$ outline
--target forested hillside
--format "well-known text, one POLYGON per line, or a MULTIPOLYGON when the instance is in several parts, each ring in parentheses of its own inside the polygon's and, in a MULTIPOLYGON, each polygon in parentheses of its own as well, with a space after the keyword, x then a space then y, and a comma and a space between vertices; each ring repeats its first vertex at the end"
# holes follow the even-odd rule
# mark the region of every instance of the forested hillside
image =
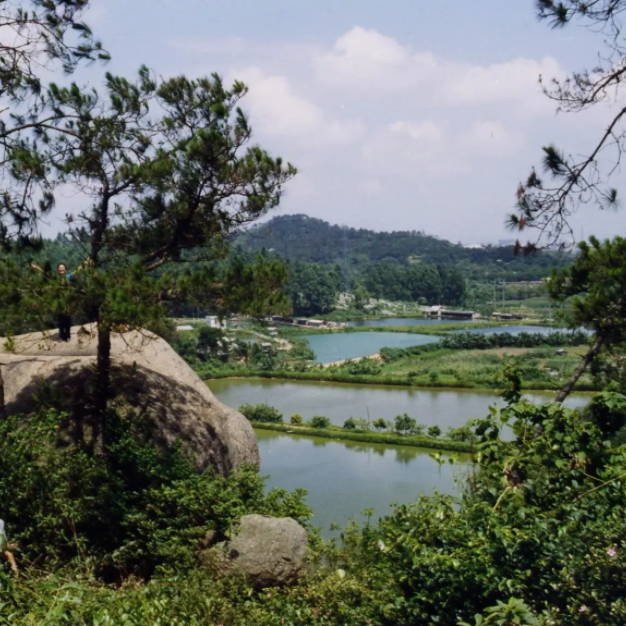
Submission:
MULTIPOLYGON (((235 237, 232 256, 240 256, 250 265, 262 251, 268 259, 285 262, 288 278, 285 287, 293 313, 297 315, 317 315, 329 313, 334 309, 340 292, 355 293, 357 309, 371 297, 395 301, 410 301, 422 304, 444 304, 450 306, 476 305, 475 296, 484 284, 498 282, 536 281, 545 278, 553 267, 561 267, 570 263, 572 255, 550 251, 540 252, 532 256, 515 256, 512 247, 469 248, 414 231, 379 232, 337 226, 303 215, 278 216, 235 237)), ((60 235, 54 240, 46 240, 42 251, 33 255, 40 264, 49 261, 54 268, 58 262, 65 262, 72 269, 84 259, 84 251, 66 235, 60 235)), ((190 308, 180 304, 175 308, 178 314, 190 314, 190 308)), ((492 298, 494 286, 488 285, 485 290, 487 301, 492 298)), ((168 268, 168 272, 181 272, 180 268, 168 268)), ((192 261, 184 267, 195 266, 192 261)))
POLYGON ((569 264, 570 254, 546 251, 527 257, 515 255, 512 246, 505 247, 491 246, 480 248, 469 248, 416 231, 377 232, 329 224, 322 220, 302 215, 286 215, 276 217, 265 223, 257 225, 237 240, 238 245, 246 249, 259 250, 264 249, 274 251, 286 259, 327 264, 339 262, 360 266, 391 259, 403 265, 416 265, 422 263, 448 266, 463 263, 463 272, 468 277, 482 277, 488 271, 491 276, 511 281, 518 280, 539 280, 548 275, 551 268, 569 264))

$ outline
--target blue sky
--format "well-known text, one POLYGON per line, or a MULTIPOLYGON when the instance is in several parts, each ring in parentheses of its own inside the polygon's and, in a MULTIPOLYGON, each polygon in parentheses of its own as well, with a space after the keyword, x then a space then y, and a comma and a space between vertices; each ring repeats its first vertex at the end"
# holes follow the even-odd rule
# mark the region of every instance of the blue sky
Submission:
MULTIPOLYGON (((113 56, 107 70, 130 76, 142 62, 163 76, 183 73, 195 76, 217 72, 229 80, 240 77, 251 88, 242 105, 249 115, 256 143, 296 164, 300 173, 288 187, 277 213, 304 213, 333 222, 379 230, 418 230, 463 243, 492 242, 512 236, 503 228, 505 214, 513 208, 516 185, 540 159, 541 146, 554 141, 568 152, 583 153, 607 123, 607 109, 584 115, 555 115, 555 106, 541 94, 537 76, 557 77, 594 63, 602 39, 578 26, 556 31, 536 20, 533 0, 450 0, 443 2, 416 0, 266 1, 236 0, 132 0, 94 0, 86 18, 113 56)), ((576 236, 624 234, 624 212, 606 213, 585 206, 575 218, 576 236)), ((97 66, 79 72, 77 79, 98 84, 103 69, 97 66)))

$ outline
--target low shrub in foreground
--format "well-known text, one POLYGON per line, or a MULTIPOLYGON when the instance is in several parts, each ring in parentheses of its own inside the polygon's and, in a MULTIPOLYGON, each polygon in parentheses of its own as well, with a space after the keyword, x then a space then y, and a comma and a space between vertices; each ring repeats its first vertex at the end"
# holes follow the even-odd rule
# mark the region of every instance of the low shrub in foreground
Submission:
POLYGON ((137 421, 110 412, 107 422, 107 446, 104 454, 98 455, 76 445, 61 447, 57 445, 59 426, 66 417, 54 411, 43 411, 32 416, 12 416, 0 421, 0 516, 7 524, 10 540, 20 545, 17 555, 21 564, 69 563, 76 560, 88 564, 94 573, 109 580, 119 580, 131 574, 148 577, 160 566, 175 566, 182 571, 195 563, 197 551, 209 530, 223 536, 233 522, 249 512, 293 517, 305 524, 310 512, 303 501, 304 492, 298 489, 293 495, 279 489, 264 493, 264 483, 254 467, 243 468, 226 479, 209 471, 198 473, 179 448, 164 451, 145 441, 146 435, 137 421))

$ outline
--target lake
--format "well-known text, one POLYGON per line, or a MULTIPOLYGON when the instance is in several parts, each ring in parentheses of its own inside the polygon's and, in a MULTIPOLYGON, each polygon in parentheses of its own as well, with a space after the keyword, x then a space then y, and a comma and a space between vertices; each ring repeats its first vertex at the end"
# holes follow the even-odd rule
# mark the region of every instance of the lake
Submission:
POLYGON ((347 359, 351 359, 368 356, 378 352, 382 347, 403 348, 437 342, 439 338, 434 336, 409 333, 381 332, 364 332, 362 333, 338 333, 314 335, 304 335, 303 338, 307 340, 311 348, 315 353, 317 362, 325 364, 347 359))

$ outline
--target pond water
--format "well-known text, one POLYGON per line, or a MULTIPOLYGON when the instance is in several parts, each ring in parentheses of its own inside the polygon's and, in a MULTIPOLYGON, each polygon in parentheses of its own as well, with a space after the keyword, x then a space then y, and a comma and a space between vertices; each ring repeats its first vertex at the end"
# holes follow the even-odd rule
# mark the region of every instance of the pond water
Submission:
POLYGON ((378 352, 382 347, 404 348, 440 341, 437 336, 424 335, 409 333, 379 332, 365 332, 361 333, 338 333, 302 336, 308 341, 309 345, 316 355, 316 361, 325 364, 335 362, 340 360, 357 358, 371 355, 378 352))
MULTIPOLYGON (((383 386, 260 379, 222 379, 209 381, 208 386, 221 402, 234 408, 247 404, 265 403, 278 409, 284 416, 285 421, 289 421, 290 416, 297 413, 308 419, 316 415, 327 416, 334 425, 342 426, 348 417, 392 420, 396 416, 406 412, 419 423, 429 425, 438 425, 444 432, 447 428, 464 426, 470 418, 487 416, 490 405, 503 405, 501 401, 493 391, 419 389, 407 387, 383 386)), ((589 402, 589 396, 573 395, 568 398, 566 404, 571 407, 583 406, 589 402)), ((553 394, 536 392, 525 396, 534 402, 544 402, 554 398, 553 394)))
POLYGON ((373 519, 391 513, 391 503, 410 503, 422 494, 455 493, 459 487, 454 477, 462 478, 467 472, 467 458, 460 454, 455 465, 445 464, 441 466, 428 455, 431 451, 405 446, 389 446, 351 442, 338 442, 320 438, 286 435, 264 430, 256 430, 262 460, 261 475, 270 475, 267 487, 279 487, 292 491, 299 487, 308 491, 307 502, 314 512, 312 523, 322 528, 322 534, 327 538, 333 535, 330 528, 332 522, 345 527, 350 518, 356 518, 361 522, 365 521, 362 512, 372 507, 375 511, 373 519))
MULTIPOLYGON (((420 494, 453 493, 459 488, 454 479, 462 479, 467 473, 467 458, 461 455, 455 465, 444 464, 441 468, 429 455, 432 451, 412 447, 337 441, 256 430, 262 460, 261 473, 270 476, 268 486, 293 490, 299 487, 306 489, 309 494, 307 501, 314 511, 313 523, 322 527, 324 536, 329 538, 331 521, 344 526, 349 517, 356 517, 363 522, 362 510, 373 507, 378 515, 389 514, 392 502, 410 503, 420 494)), ((464 425, 471 417, 485 417, 491 404, 502 404, 492 391, 434 390, 397 387, 257 379, 224 379, 209 381, 209 389, 224 403, 235 408, 245 403, 266 403, 279 409, 287 422, 292 414, 299 413, 307 420, 316 415, 326 415, 335 425, 342 425, 349 416, 391 419, 405 412, 421 423, 440 426, 443 430, 464 425)), ((566 404, 573 407, 586 405, 589 396, 571 396, 566 404)), ((548 401, 553 395, 534 393, 526 396, 534 402, 548 401)))

